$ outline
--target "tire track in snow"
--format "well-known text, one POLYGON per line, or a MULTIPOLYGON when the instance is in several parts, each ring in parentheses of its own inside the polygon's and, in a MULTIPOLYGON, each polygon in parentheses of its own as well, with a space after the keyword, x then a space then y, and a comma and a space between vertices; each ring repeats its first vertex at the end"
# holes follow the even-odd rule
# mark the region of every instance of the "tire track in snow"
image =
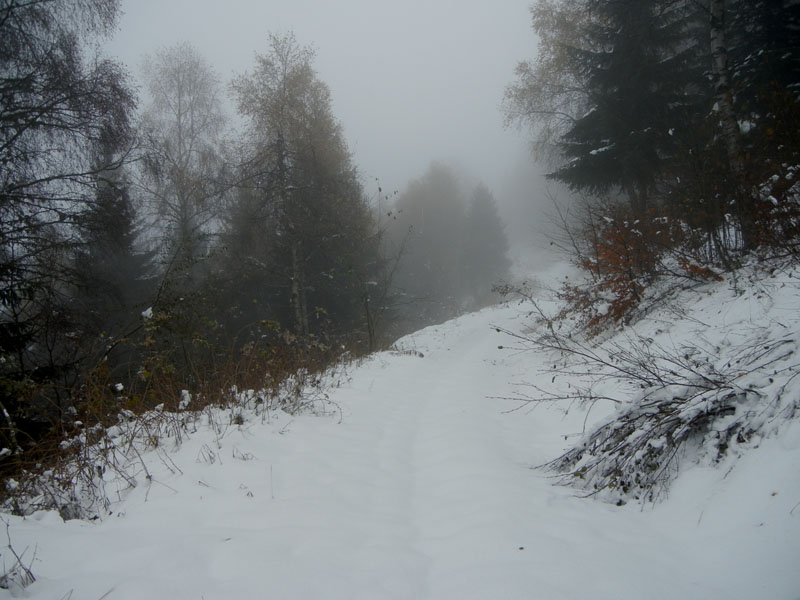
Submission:
MULTIPOLYGON (((498 382, 486 377, 485 361, 496 358, 496 345, 492 346, 491 333, 484 324, 475 325, 470 321, 471 328, 456 338, 437 340, 435 327, 422 333, 425 357, 403 361, 402 368, 384 373, 379 382, 373 382, 374 403, 367 412, 362 405, 353 417, 383 424, 383 436, 376 450, 380 472, 380 485, 369 503, 395 506, 395 515, 403 524, 404 538, 395 542, 408 545, 405 549, 394 548, 394 552, 416 556, 420 562, 406 576, 418 578, 422 598, 459 597, 480 597, 489 590, 503 589, 504 581, 486 581, 485 575, 475 571, 475 564, 491 561, 514 568, 521 558, 519 536, 514 533, 517 515, 511 507, 519 505, 518 478, 532 475, 522 466, 509 461, 497 422, 500 411, 486 396, 496 391, 498 382), (508 463, 507 470, 498 471, 499 461, 508 463)), ((419 336, 414 336, 405 343, 411 343, 419 336)))

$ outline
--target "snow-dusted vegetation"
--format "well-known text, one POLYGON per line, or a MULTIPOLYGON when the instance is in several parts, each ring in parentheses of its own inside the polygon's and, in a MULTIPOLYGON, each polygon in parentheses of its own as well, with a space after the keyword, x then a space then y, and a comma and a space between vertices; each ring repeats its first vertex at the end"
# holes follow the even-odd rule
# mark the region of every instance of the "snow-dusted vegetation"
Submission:
MULTIPOLYGON (((72 497, 75 514, 34 508, 24 516, 5 515, 9 543, 20 559, 6 558, 8 592, 18 593, 28 571, 37 579, 23 591, 30 598, 252 597, 529 598, 532 589, 550 598, 791 598, 800 583, 793 561, 800 549, 800 425, 794 415, 800 384, 793 352, 799 326, 795 310, 799 282, 794 268, 746 273, 757 278, 744 288, 738 278, 684 290, 632 328, 580 343, 574 331, 570 348, 530 348, 528 342, 554 335, 529 300, 514 301, 411 334, 391 349, 268 397, 263 392, 241 390, 219 405, 193 411, 190 402, 179 413, 156 412, 127 420, 123 415, 98 444, 82 446, 95 470, 91 480, 77 478, 72 497), (653 357, 623 378, 618 371, 630 357, 653 357), (662 382, 643 389, 642 381, 660 374, 662 382), (78 515, 79 506, 91 520, 63 520, 78 515), (552 465, 569 472, 554 479, 552 465), (697 383, 704 374, 714 385, 697 383)), ((539 310, 556 312, 560 300, 542 289, 531 296, 539 310)))
POLYGON ((800 365, 797 343, 800 319, 795 308, 800 290, 800 272, 795 264, 776 261, 737 270, 721 281, 683 285, 670 291, 665 280, 648 291, 659 299, 656 305, 630 325, 594 338, 571 319, 549 317, 539 299, 529 297, 539 326, 526 331, 508 332, 518 344, 537 352, 550 368, 551 381, 531 383, 516 396, 524 403, 568 402, 590 410, 596 404, 613 404, 614 411, 590 429, 567 451, 547 464, 550 469, 564 474, 560 481, 620 503, 633 499, 654 501, 668 492, 670 482, 679 474, 681 464, 706 461, 715 465, 747 448, 757 447, 762 437, 774 434, 797 414, 800 397, 796 392, 800 365))
POLYGON ((0 0, 0 513, 6 540, 0 549, 0 599, 285 598, 485 599, 798 598, 800 542, 800 180, 800 2, 535 0, 530 8, 537 56, 519 64, 502 106, 507 122, 531 133, 533 154, 518 171, 489 133, 503 86, 491 84, 509 47, 513 3, 443 2, 412 2, 192 3, 191 12, 154 0, 0 0), (138 75, 103 53, 119 26, 144 56, 138 75), (297 14, 329 40, 320 47, 290 31, 252 31, 297 14), (185 30, 195 39, 156 47, 156 32, 185 30), (407 174, 405 190, 383 185, 380 171, 407 174), (492 108, 468 117, 464 107, 489 94, 492 108), (407 136, 413 151, 397 152, 407 136))

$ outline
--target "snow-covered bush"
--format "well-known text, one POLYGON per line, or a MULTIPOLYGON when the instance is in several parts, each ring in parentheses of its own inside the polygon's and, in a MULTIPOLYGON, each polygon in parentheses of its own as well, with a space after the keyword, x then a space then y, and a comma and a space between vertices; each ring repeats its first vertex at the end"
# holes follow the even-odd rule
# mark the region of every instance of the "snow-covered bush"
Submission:
POLYGON ((531 386, 534 393, 518 396, 524 402, 576 401, 582 403, 612 402, 616 407, 612 414, 584 432, 579 441, 546 466, 559 474, 560 481, 620 503, 630 498, 656 500, 677 473, 682 458, 715 462, 742 445, 757 444, 760 437, 771 434, 783 420, 794 417, 800 407, 800 317, 796 313, 796 300, 800 286, 800 275, 790 266, 770 272, 761 267, 742 270, 727 281, 734 286, 715 283, 673 294, 672 300, 605 341, 587 337, 585 332, 549 318, 537 305, 540 326, 526 333, 507 332, 526 348, 546 353, 552 361, 552 387, 531 386))
MULTIPOLYGON (((173 398, 148 410, 136 411, 118 405, 115 423, 103 422, 88 426, 79 421, 75 422, 72 434, 51 446, 36 447, 36 454, 26 452, 13 456, 11 451, 0 451, 0 461, 15 459, 14 477, 6 477, 0 490, 0 510, 16 515, 27 515, 40 510, 57 510, 63 519, 97 518, 105 514, 132 489, 143 483, 148 484, 153 480, 143 456, 150 451, 158 454, 161 463, 174 473, 181 472, 169 455, 205 423, 216 433, 218 446, 213 455, 206 452, 205 459, 214 456, 222 446, 221 441, 230 431, 252 419, 268 420, 270 414, 281 411, 291 414, 306 413, 341 414, 340 408, 329 399, 327 391, 342 384, 347 377, 348 361, 343 359, 318 372, 303 368, 290 375, 271 381, 268 377, 261 389, 241 389, 235 385, 211 395, 207 389, 204 397, 181 389, 173 398)), ((115 393, 122 393, 121 389, 111 386, 115 393)))

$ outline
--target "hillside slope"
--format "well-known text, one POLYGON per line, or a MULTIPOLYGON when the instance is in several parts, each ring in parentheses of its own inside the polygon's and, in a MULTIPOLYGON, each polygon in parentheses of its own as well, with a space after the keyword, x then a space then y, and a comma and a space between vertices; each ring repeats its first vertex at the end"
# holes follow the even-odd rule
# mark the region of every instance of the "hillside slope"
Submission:
MULTIPOLYGON (((549 473, 533 468, 557 456, 581 433, 588 418, 584 408, 553 405, 532 407, 497 398, 513 396, 521 383, 550 382, 547 357, 503 347, 510 343, 494 327, 519 331, 532 324, 525 305, 508 305, 484 310, 403 338, 394 351, 377 354, 340 376, 328 393, 327 414, 291 416, 280 411, 258 414, 254 408, 241 411, 242 425, 227 411, 206 411, 177 448, 167 441, 142 457, 151 478, 138 473, 139 486, 114 492, 107 514, 95 521, 62 521, 56 512, 38 512, 24 519, 5 515, 11 543, 38 579, 29 588, 0 590, 0 597, 95 600, 284 598, 413 599, 652 599, 765 598, 796 600, 800 586, 800 425, 795 419, 724 465, 696 464, 687 456, 670 494, 659 504, 621 506, 577 497, 575 489, 555 485, 549 473)), ((594 406, 587 425, 612 413, 610 406, 594 406)), ((6 569, 14 562, 8 551, 2 551, 6 569)), ((724 314, 712 326, 725 327, 724 314)))

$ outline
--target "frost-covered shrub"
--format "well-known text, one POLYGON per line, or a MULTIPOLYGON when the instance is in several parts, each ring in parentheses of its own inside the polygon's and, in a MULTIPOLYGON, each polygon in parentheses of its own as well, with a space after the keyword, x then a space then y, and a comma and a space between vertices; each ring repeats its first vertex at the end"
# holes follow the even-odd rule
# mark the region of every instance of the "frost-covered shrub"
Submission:
POLYGON ((770 268, 742 269, 725 284, 708 284, 694 291, 679 293, 644 319, 605 339, 588 337, 582 329, 549 319, 536 304, 541 325, 527 333, 509 333, 526 348, 545 353, 551 360, 552 386, 529 385, 536 392, 516 398, 527 403, 562 401, 591 404, 610 401, 616 408, 610 416, 586 430, 578 441, 546 466, 557 474, 561 482, 610 500, 624 503, 627 499, 656 500, 674 478, 682 460, 699 460, 714 463, 738 449, 774 432, 784 420, 794 417, 800 407, 800 319, 795 308, 800 285, 791 265, 782 271, 774 262, 770 268))

